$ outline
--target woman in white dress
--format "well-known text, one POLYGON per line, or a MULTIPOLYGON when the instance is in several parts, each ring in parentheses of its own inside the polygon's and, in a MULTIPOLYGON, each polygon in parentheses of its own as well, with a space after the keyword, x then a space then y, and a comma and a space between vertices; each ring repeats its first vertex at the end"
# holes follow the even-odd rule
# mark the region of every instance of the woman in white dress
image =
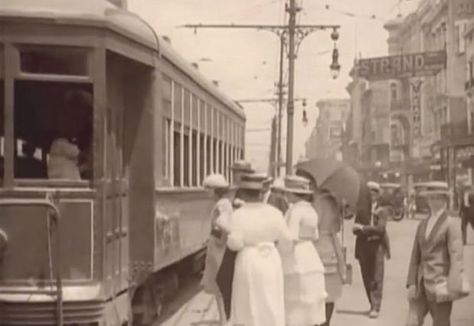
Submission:
POLYGON ((218 309, 220 326, 224 324, 226 319, 225 316, 222 296, 216 282, 216 276, 222 260, 226 246, 226 242, 229 225, 229 220, 232 213, 232 205, 230 199, 227 197, 229 185, 224 176, 217 174, 211 174, 205 178, 203 184, 205 188, 209 190, 216 202, 211 212, 211 232, 207 247, 205 267, 201 283, 205 292, 215 296, 218 309))
POLYGON ((263 183, 258 176, 247 175, 242 177, 238 186, 244 203, 240 208, 234 211, 231 220, 231 230, 227 244, 230 249, 238 251, 235 264, 232 292, 230 325, 261 326, 285 326, 284 293, 283 273, 280 256, 275 245, 275 241, 284 242, 291 241, 290 233, 284 221, 282 213, 275 208, 262 202, 262 195, 263 183))
POLYGON ((298 176, 286 176, 285 181, 285 190, 291 206, 287 212, 285 218, 294 240, 293 250, 282 254, 285 285, 285 300, 286 322, 287 326, 309 326, 322 324, 326 321, 325 306, 325 300, 327 296, 325 289, 324 267, 318 254, 312 242, 318 239, 318 216, 312 205, 312 192, 309 186, 309 180, 298 176))

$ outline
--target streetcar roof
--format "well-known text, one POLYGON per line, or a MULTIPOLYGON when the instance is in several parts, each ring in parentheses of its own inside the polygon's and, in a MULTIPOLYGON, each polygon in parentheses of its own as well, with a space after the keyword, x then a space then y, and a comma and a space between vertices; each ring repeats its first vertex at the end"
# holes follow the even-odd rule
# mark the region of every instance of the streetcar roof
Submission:
POLYGON ((177 52, 165 41, 161 41, 157 39, 155 31, 148 23, 139 16, 129 11, 121 9, 104 0, 82 0, 78 1, 64 0, 1 0, 0 13, 0 19, 4 18, 47 19, 60 22, 69 22, 75 25, 104 25, 129 38, 155 50, 163 53, 164 56, 195 82, 201 86, 223 104, 231 108, 236 113, 244 119, 245 117, 242 106, 227 96, 215 85, 206 78, 177 52))
POLYGON ((206 90, 212 94, 218 100, 227 106, 231 108, 239 115, 243 118, 245 118, 242 106, 223 93, 220 89, 206 78, 199 70, 195 68, 178 53, 168 42, 163 40, 160 44, 160 50, 163 56, 171 62, 190 78, 195 82, 200 85, 206 90))
POLYGON ((12 18, 47 19, 59 22, 69 22, 78 25, 105 25, 144 44, 148 46, 152 46, 156 49, 156 39, 153 30, 137 15, 133 13, 119 8, 104 0, 82 0, 78 1, 62 0, 2 0, 0 8, 0 18, 12 18))

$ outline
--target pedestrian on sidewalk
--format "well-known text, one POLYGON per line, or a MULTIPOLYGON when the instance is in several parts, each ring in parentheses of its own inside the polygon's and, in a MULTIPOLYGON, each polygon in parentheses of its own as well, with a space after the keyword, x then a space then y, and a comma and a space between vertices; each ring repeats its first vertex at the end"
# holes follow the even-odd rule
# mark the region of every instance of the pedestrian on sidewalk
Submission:
MULTIPOLYGON (((237 252, 232 250, 227 246, 226 246, 222 262, 216 276, 216 281, 222 295, 226 320, 230 319, 231 310, 232 288, 234 273, 235 261, 237 252)), ((232 195, 232 205, 234 210, 240 208, 244 203, 242 193, 244 190, 238 187, 243 176, 246 175, 256 173, 249 162, 243 161, 235 161, 231 168, 232 172, 232 177, 234 184, 232 187, 233 194, 232 195)))
POLYGON ((282 178, 279 178, 275 179, 271 187, 271 191, 266 203, 273 206, 278 209, 283 213, 281 214, 286 214, 287 211, 289 207, 289 204, 284 191, 284 179, 282 178))
POLYGON ((382 302, 385 258, 390 259, 390 248, 388 235, 386 231, 386 225, 389 215, 388 210, 382 206, 380 206, 378 201, 380 197, 381 189, 379 184, 374 182, 368 182, 369 193, 362 192, 360 196, 365 196, 365 203, 359 208, 353 228, 353 232, 356 236, 356 244, 355 253, 356 257, 359 261, 364 285, 370 305, 370 310, 369 314, 370 318, 378 318, 382 302))
POLYGON ((227 196, 229 188, 229 185, 224 176, 217 174, 211 174, 204 179, 203 184, 213 198, 216 202, 211 212, 211 233, 208 241, 206 254, 205 267, 201 283, 204 287, 204 291, 209 294, 214 295, 217 303, 220 324, 223 325, 226 320, 222 296, 216 282, 216 276, 223 258, 224 253, 226 246, 227 234, 229 227, 230 217, 232 213, 232 205, 230 200, 227 196))
POLYGON ((232 288, 231 310, 230 325, 258 326, 285 326, 284 290, 282 262, 274 242, 285 243, 291 242, 291 235, 285 223, 282 213, 277 209, 262 202, 263 181, 256 176, 250 174, 241 178, 239 186, 240 193, 244 203, 241 207, 233 212, 231 219, 231 226, 227 244, 229 248, 237 252, 232 288))
POLYGON ((466 187, 463 189, 462 196, 460 199, 460 209, 461 225, 463 244, 466 245, 467 243, 467 227, 469 223, 474 230, 474 193, 472 187, 466 187))
POLYGON ((285 216, 286 222, 290 230, 293 241, 292 251, 281 250, 285 283, 285 309, 287 326, 307 326, 320 325, 326 321, 325 302, 327 295, 325 288, 324 267, 317 251, 313 243, 319 239, 318 222, 318 215, 312 205, 313 197, 313 192, 310 188, 310 180, 299 176, 286 176, 285 181, 285 190, 288 201, 291 205, 285 216))
POLYGON ((408 296, 410 308, 407 326, 422 326, 426 315, 429 311, 433 320, 433 326, 450 326, 450 317, 454 301, 468 295, 469 287, 464 270, 463 261, 463 249, 460 222, 458 218, 451 217, 448 213, 447 206, 449 199, 449 192, 445 190, 429 190, 420 194, 426 198, 430 211, 429 217, 419 223, 414 241, 407 279, 408 296))
POLYGON ((325 288, 328 296, 326 299, 326 322, 321 326, 330 326, 330 323, 336 302, 342 295, 342 289, 346 279, 347 272, 342 243, 338 237, 343 222, 342 211, 335 197, 328 191, 316 188, 314 183, 315 198, 313 204, 318 214, 319 220, 318 229, 319 227, 319 238, 314 244, 319 254, 325 269, 325 288))

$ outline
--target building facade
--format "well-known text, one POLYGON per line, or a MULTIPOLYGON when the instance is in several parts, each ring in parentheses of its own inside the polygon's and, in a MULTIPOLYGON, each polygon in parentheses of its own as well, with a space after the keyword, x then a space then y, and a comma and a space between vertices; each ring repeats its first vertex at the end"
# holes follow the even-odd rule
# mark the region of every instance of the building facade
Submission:
POLYGON ((350 112, 350 101, 347 99, 322 99, 316 103, 319 113, 315 127, 312 132, 305 145, 306 149, 305 157, 309 159, 318 157, 321 158, 331 158, 339 160, 342 160, 342 137, 347 119, 350 112))
MULTIPOLYGON (((473 96, 474 84, 473 64, 474 60, 474 25, 472 21, 474 9, 474 0, 422 0, 416 11, 405 17, 398 17, 387 22, 384 26, 388 33, 388 55, 392 56, 440 51, 446 54, 446 66, 432 75, 387 80, 385 85, 379 84, 387 96, 387 104, 389 119, 389 163, 387 169, 372 168, 384 177, 392 174, 400 177, 398 181, 404 183, 432 180, 444 180, 453 185, 472 180, 471 152, 474 153, 474 148, 471 149, 474 114, 473 96)), ((348 89, 351 96, 352 107, 351 118, 356 109, 363 113, 370 104, 353 85, 363 85, 354 75, 354 79, 348 89)), ((358 122, 353 118, 352 127, 364 130, 366 122, 358 122)), ((367 82, 369 89, 374 88, 374 82, 367 82)), ((372 156, 369 165, 373 166, 376 162, 372 156)), ((361 141, 365 145, 372 138, 361 141)), ((346 149, 351 149, 347 144, 346 149)), ((377 114, 371 111, 371 115, 377 114)))

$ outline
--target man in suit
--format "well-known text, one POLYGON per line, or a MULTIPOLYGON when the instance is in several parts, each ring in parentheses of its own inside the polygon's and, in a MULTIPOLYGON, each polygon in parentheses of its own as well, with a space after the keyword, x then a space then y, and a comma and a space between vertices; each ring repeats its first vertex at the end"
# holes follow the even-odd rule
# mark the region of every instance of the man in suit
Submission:
POLYGON ((352 232, 357 236, 355 253, 360 265, 364 285, 370 305, 370 310, 369 314, 370 318, 378 318, 381 306, 383 290, 384 268, 384 263, 385 257, 390 258, 390 248, 388 235, 386 231, 386 225, 389 215, 389 213, 387 209, 379 205, 380 191, 381 193, 380 185, 374 182, 369 182, 367 186, 370 192, 366 193, 362 192, 360 196, 366 196, 365 208, 360 206, 352 232))
POLYGON ((463 242, 465 246, 467 243, 467 227, 469 223, 474 230, 474 193, 471 187, 465 187, 463 190, 462 195, 460 199, 460 206, 461 226, 463 242))
POLYGON ((453 301, 467 295, 463 280, 463 249, 460 222, 459 218, 452 218, 447 211, 447 205, 450 193, 446 190, 430 190, 420 194, 426 198, 430 211, 429 217, 418 225, 413 247, 407 280, 408 296, 410 303, 410 309, 415 309, 417 317, 411 325, 416 326, 422 325, 426 315, 429 311, 433 319, 433 326, 449 326, 453 301))

